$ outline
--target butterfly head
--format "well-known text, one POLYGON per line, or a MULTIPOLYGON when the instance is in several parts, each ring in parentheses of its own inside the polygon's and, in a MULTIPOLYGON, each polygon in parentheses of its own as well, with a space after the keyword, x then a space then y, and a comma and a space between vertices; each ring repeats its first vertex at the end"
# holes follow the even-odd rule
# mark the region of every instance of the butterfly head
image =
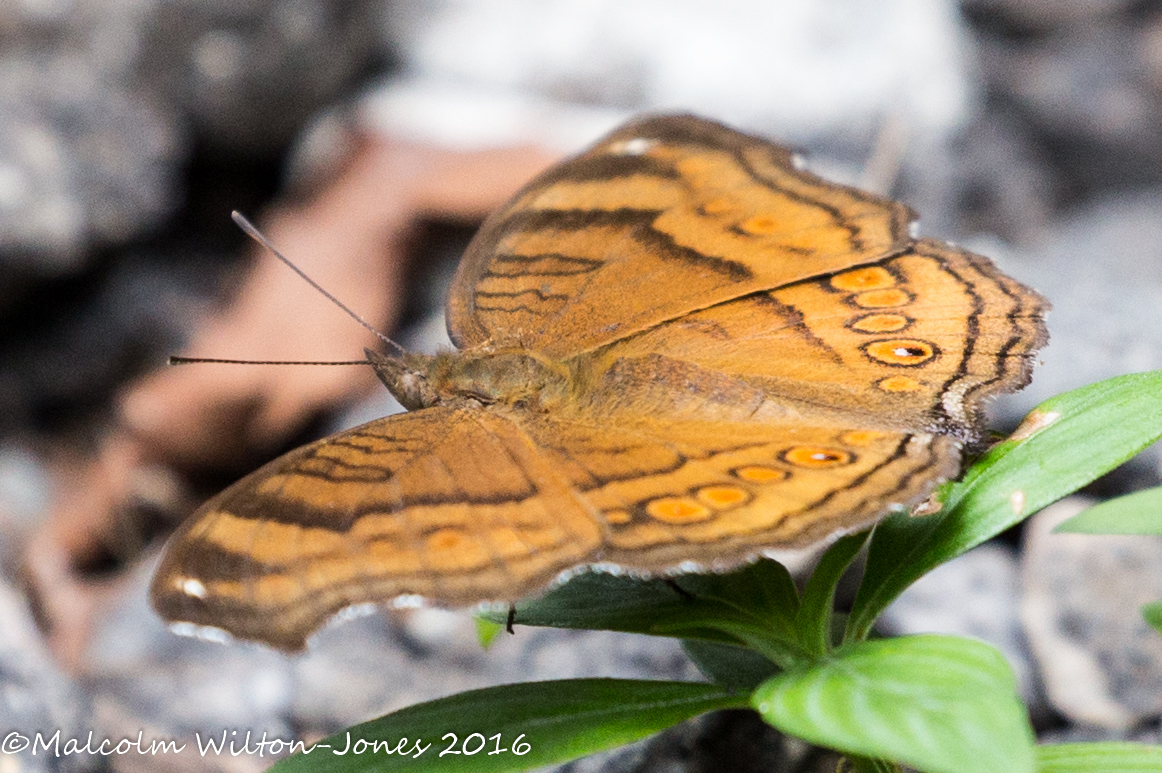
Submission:
POLYGON ((400 354, 385 355, 366 348, 364 351, 377 376, 397 400, 408 410, 416 410, 435 405, 440 401, 429 381, 428 374, 435 359, 427 355, 408 352, 400 354))
POLYGON ((378 377, 406 409, 415 410, 439 405, 469 407, 497 405, 543 411, 567 396, 571 381, 567 366, 533 352, 517 350, 464 352, 452 351, 431 356, 412 353, 386 355, 364 350, 378 377))

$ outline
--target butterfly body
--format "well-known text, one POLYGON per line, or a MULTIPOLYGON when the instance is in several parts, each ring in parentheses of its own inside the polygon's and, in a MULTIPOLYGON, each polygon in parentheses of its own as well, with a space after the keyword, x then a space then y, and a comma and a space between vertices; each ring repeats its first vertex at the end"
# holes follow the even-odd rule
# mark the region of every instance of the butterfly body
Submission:
POLYGON ((730 568, 770 550, 817 545, 922 500, 938 482, 958 473, 962 446, 980 438, 979 409, 986 396, 1021 387, 1029 378, 1032 354, 1045 340, 1042 299, 976 255, 907 234, 910 211, 902 205, 820 180, 796 168, 785 149, 698 118, 668 116, 635 121, 533 181, 485 223, 460 265, 449 300, 449 329, 460 350, 433 355, 367 353, 378 376, 408 410, 298 449, 252 474, 204 506, 176 535, 154 581, 153 600, 161 614, 296 650, 324 619, 351 604, 421 598, 450 606, 515 600, 580 567, 599 564, 642 574, 730 568))

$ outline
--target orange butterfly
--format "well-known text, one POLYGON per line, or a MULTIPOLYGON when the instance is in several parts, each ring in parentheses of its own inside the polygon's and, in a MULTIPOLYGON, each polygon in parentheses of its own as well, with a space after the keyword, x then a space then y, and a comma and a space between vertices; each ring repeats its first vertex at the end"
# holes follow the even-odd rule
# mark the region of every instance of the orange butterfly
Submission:
POLYGON ((448 325, 459 352, 367 355, 383 383, 408 410, 299 448, 250 475, 202 507, 174 536, 153 584, 153 604, 167 619, 211 626, 287 649, 299 649, 322 622, 347 606, 421 597, 444 606, 517 600, 582 565, 603 564, 646 574, 735 567, 769 550, 812 545, 870 525, 887 512, 911 506, 960 469, 961 445, 978 437, 981 400, 1028 383, 1033 352, 1045 342, 1044 300, 979 257, 935 241, 911 239, 907 207, 808 175, 780 146, 689 115, 637 119, 534 180, 485 222, 459 266, 448 304, 448 325))

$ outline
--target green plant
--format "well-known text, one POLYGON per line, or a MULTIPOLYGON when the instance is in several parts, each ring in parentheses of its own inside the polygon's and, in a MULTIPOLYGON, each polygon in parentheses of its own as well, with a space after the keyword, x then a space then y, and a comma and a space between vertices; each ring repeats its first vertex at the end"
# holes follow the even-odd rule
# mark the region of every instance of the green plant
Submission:
MULTIPOLYGON (((1116 535, 1145 535, 1162 536, 1162 487, 1154 487, 1110 500, 1094 506, 1058 525, 1053 531, 1057 532, 1116 535)), ((1142 605, 1141 612, 1146 622, 1162 633, 1162 600, 1142 605)))
MULTIPOLYGON (((587 573, 515 609, 519 624, 623 631, 679 638, 711 683, 594 679, 518 684, 474 691, 404 709, 332 736, 311 752, 280 761, 274 771, 524 771, 634 741, 708 710, 749 706, 780 731, 846 753, 857 771, 892 771, 906 765, 931 773, 1114 771, 1162 770, 1162 747, 1106 743, 1037 745, 1007 664, 996 650, 979 642, 950 636, 922 635, 877 640, 870 638, 874 621, 895 598, 923 574, 1022 521, 1025 517, 1094 480, 1162 436, 1162 371, 1115 378, 1052 398, 1037 408, 1013 436, 987 451, 959 481, 941 488, 942 510, 927 516, 891 515, 870 532, 841 538, 826 552, 800 594, 782 565, 765 559, 732 574, 682 576, 672 583, 587 573), (832 611, 836 585, 865 542, 869 544, 866 567, 850 614, 842 620, 832 611), (422 755, 387 753, 403 735, 433 743, 422 755), (391 747, 368 747, 374 741, 390 740, 391 747)), ((502 613, 491 616, 491 626, 504 620, 502 613)))

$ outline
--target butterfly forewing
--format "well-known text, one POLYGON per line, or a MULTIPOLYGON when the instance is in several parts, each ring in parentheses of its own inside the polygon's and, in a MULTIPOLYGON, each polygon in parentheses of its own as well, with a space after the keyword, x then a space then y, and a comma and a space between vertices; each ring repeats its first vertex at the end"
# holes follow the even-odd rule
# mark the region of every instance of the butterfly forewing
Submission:
POLYGON ((519 597, 546 585, 556 574, 589 558, 603 540, 599 524, 583 501, 514 423, 488 413, 435 408, 381 419, 299 449, 258 470, 210 501, 176 534, 153 582, 154 606, 168 619, 222 628, 237 636, 260 640, 285 649, 301 649, 308 635, 331 615, 351 605, 413 595, 453 605, 519 597))
POLYGON ((908 244, 907 230, 912 214, 904 205, 830 183, 795 168, 789 152, 770 143, 689 115, 642 119, 615 131, 587 152, 548 171, 488 219, 468 249, 455 278, 448 305, 449 330, 458 347, 520 345, 560 358, 582 352, 716 303, 895 254, 908 244))

